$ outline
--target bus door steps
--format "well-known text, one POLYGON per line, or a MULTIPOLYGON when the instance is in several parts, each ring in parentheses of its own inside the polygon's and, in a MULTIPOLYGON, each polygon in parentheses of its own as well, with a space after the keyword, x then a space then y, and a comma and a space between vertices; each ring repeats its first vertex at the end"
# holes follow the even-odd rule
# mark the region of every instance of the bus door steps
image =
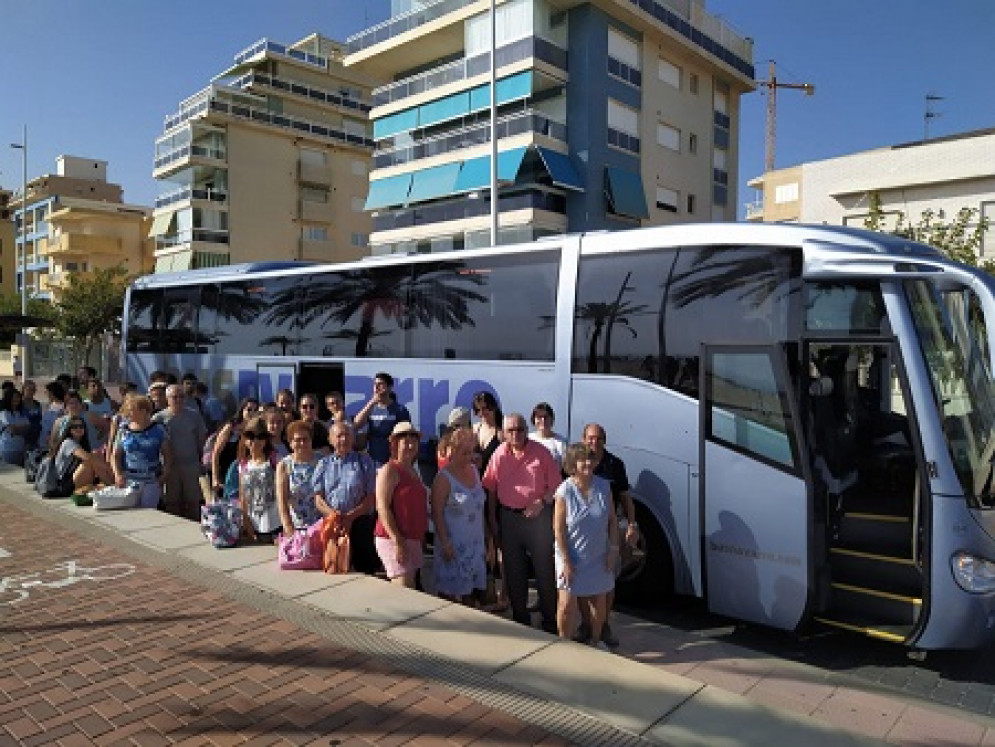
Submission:
POLYGON ((831 579, 836 582, 857 587, 871 585, 877 589, 908 597, 914 597, 921 593, 923 583, 921 570, 913 559, 905 557, 898 557, 840 547, 831 547, 830 552, 831 579))
POLYGON ((918 596, 896 593, 862 585, 848 584, 833 581, 831 606, 822 615, 828 619, 836 620, 841 622, 877 626, 913 626, 921 613, 922 601, 918 596))
POLYGON ((875 513, 847 510, 843 515, 836 538, 832 542, 832 546, 892 557, 909 557, 912 552, 912 522, 910 516, 890 513, 875 513))
POLYGON ((847 620, 834 619, 830 616, 816 616, 815 621, 821 624, 862 634, 871 637, 895 643, 904 643, 912 633, 913 625, 886 625, 869 620, 852 617, 847 620))

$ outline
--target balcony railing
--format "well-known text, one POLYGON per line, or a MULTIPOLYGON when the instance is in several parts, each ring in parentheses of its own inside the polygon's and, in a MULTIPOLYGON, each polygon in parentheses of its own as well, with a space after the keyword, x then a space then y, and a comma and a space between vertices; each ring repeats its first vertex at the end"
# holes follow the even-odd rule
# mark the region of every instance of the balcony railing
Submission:
POLYGON ((283 56, 318 67, 326 69, 328 62, 327 57, 290 48, 285 45, 263 38, 236 54, 234 59, 236 64, 241 64, 260 54, 269 53, 283 56))
POLYGON ((217 112, 285 128, 299 132, 308 133, 339 142, 373 149, 374 142, 371 138, 347 132, 323 125, 298 118, 263 110, 233 102, 228 102, 215 98, 210 103, 210 110, 217 112))
POLYGON ((210 158, 215 160, 224 161, 227 157, 225 149, 211 148, 203 146, 193 145, 186 145, 167 152, 155 158, 153 167, 157 170, 166 166, 178 160, 194 156, 199 157, 210 158))
MULTIPOLYGON (((460 81, 488 72, 490 68, 489 52, 452 62, 403 80, 374 89, 373 100, 375 106, 383 105, 434 89, 446 84, 460 81)), ((498 48, 496 54, 498 68, 528 58, 533 57, 562 70, 567 70, 567 51, 542 37, 529 37, 498 48)))
POLYGON ((751 220, 759 218, 762 219, 764 214, 764 206, 762 198, 761 200, 745 203, 745 217, 747 220, 751 220))
POLYGON ((229 232, 225 230, 200 228, 195 228, 164 235, 157 237, 156 244, 156 249, 163 249, 196 242, 223 244, 229 244, 229 232))
POLYGON ((288 92, 323 103, 327 103, 367 114, 371 109, 373 105, 342 94, 308 86, 301 83, 256 72, 250 72, 238 77, 231 81, 230 86, 244 90, 254 85, 264 85, 282 91, 288 92))
MULTIPOLYGON (((698 47, 710 53, 751 79, 755 76, 753 61, 753 41, 738 34, 722 20, 708 13, 701 0, 628 0, 631 4, 639 8, 657 20, 661 25, 669 27, 698 47)), ((440 0, 429 5, 397 16, 348 38, 347 43, 349 53, 356 53, 440 18, 475 2, 475 0, 440 0)))
MULTIPOLYGON (((458 149, 465 148, 490 142, 490 123, 485 121, 478 124, 429 139, 422 140, 410 146, 375 152, 373 160, 374 168, 385 168, 437 155, 445 154, 458 149)), ((567 124, 530 110, 501 118, 496 124, 498 140, 525 133, 533 133, 543 135, 561 142, 567 142, 567 124)))
POLYGON ((218 203, 223 203, 227 201, 227 191, 215 189, 182 187, 169 193, 157 197, 155 201, 155 207, 159 208, 180 202, 184 202, 190 200, 200 200, 218 203))
MULTIPOLYGON (((373 230, 378 232, 477 217, 490 214, 490 199, 475 199, 463 196, 459 199, 451 199, 436 204, 383 211, 373 218, 373 230)), ((565 215, 566 209, 565 195, 539 191, 528 192, 499 198, 499 212, 508 212, 525 209, 541 210, 565 215)))
POLYGON ((346 42, 349 53, 355 53, 374 45, 387 40, 430 22, 473 3, 478 0, 439 0, 429 5, 394 17, 384 22, 347 38, 346 42))

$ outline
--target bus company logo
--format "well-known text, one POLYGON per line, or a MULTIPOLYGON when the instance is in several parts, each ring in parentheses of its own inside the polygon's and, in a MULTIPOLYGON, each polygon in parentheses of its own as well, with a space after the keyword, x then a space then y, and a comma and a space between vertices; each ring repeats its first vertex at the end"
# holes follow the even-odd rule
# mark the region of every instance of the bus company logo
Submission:
POLYGON ((757 560, 795 567, 802 566, 801 558, 774 552, 770 552, 723 543, 718 543, 709 539, 709 548, 712 553, 721 553, 741 557, 751 560, 757 560))

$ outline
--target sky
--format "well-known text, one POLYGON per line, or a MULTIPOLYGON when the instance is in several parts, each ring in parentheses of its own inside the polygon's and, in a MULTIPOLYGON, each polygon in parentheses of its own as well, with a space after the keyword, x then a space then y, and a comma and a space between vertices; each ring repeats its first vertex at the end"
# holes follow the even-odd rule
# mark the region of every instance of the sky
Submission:
MULTIPOLYGON (((28 130, 28 178, 55 172, 55 158, 62 153, 108 161, 108 180, 123 185, 126 202, 150 206, 164 188, 152 179, 153 148, 165 117, 232 63, 234 55, 263 37, 288 44, 314 32, 340 40, 388 18, 388 0, 0 0, 0 187, 19 190, 22 179, 22 153, 5 145, 22 141, 24 124, 28 130)), ((775 59, 779 82, 815 84, 811 98, 792 88, 777 90, 776 167, 784 167, 923 138, 927 94, 943 97, 933 103, 928 135, 938 137, 995 126, 995 99, 990 92, 995 53, 990 34, 995 26, 995 3, 991 0, 833 0, 707 0, 705 10, 724 19, 739 35, 753 38, 756 78, 767 79, 768 60, 775 59)), ((741 98, 739 213, 756 196, 745 182, 763 172, 766 92, 762 88, 741 98)))

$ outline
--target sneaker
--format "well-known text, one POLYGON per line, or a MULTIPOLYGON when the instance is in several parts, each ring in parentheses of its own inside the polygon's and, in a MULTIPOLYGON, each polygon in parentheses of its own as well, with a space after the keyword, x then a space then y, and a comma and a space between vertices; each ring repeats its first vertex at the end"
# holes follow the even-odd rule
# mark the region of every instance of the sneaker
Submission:
POLYGON ((613 649, 620 646, 620 641, 614 634, 609 624, 605 624, 603 627, 600 642, 605 644, 609 648, 613 649))
POLYGON ((581 624, 572 636, 572 640, 579 643, 589 643, 590 639, 590 630, 586 625, 581 624))
POLYGON ((604 641, 596 641, 598 642, 593 642, 589 644, 594 648, 598 650, 608 652, 609 648, 604 641))

